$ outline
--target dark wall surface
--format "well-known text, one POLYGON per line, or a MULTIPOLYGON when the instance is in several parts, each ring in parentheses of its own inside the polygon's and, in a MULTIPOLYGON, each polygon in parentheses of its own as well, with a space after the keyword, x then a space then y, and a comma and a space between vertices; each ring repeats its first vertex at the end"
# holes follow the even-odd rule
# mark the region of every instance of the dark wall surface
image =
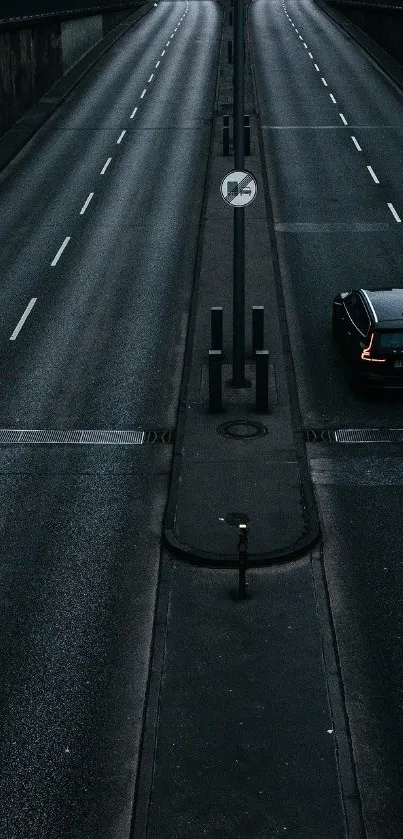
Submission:
POLYGON ((96 0, 96 2, 91 2, 91 0, 0 0, 0 21, 5 21, 21 17, 34 17, 42 15, 60 15, 68 17, 71 11, 90 13, 93 11, 108 9, 117 9, 126 7, 130 9, 130 5, 136 5, 136 0, 131 3, 130 0, 114 0, 96 0))

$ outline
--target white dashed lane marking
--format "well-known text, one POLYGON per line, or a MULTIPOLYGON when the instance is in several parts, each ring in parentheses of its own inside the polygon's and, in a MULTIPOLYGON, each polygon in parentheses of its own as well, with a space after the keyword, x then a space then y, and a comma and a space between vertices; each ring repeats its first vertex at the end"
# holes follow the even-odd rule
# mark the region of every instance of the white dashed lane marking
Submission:
POLYGON ((327 85, 328 87, 327 82, 324 77, 321 77, 322 83, 325 84, 323 85, 327 87, 327 85))
POLYGON ((313 56, 311 52, 308 52, 308 54, 311 60, 312 59, 313 61, 313 56))
POLYGON ((144 97, 146 93, 146 88, 144 89, 143 90, 140 98, 144 98, 144 97))
POLYGON ((336 100, 333 94, 331 92, 329 95, 333 103, 336 104, 336 100))
POLYGON ((394 217, 396 221, 400 223, 401 221, 401 220, 394 207, 393 204, 388 202, 388 204, 387 204, 394 217))
POLYGON ((342 113, 339 113, 339 115, 343 123, 346 125, 348 124, 347 121, 342 113))
POLYGON ((317 72, 319 72, 319 68, 317 64, 315 62, 314 66, 317 72))
POLYGON ((80 211, 80 215, 83 215, 85 212, 94 194, 92 191, 87 198, 85 203, 80 211))
POLYGON ((362 150, 355 136, 351 135, 351 139, 352 139, 358 151, 362 151, 362 150))
POLYGON ((160 64, 160 60, 158 60, 155 66, 155 68, 158 68, 159 64, 160 64))
POLYGON ((59 249, 51 264, 53 268, 57 263, 59 259, 66 247, 71 237, 69 236, 67 237, 66 237, 63 243, 59 249))
POLYGON ((10 341, 14 341, 17 337, 20 331, 31 311, 36 302, 37 298, 32 298, 27 307, 25 311, 9 339, 10 341))
POLYGON ((379 181, 372 168, 370 165, 367 165, 367 168, 373 179, 375 183, 379 184, 379 181))
POLYGON ((102 169, 100 174, 103 175, 108 167, 112 159, 113 158, 109 157, 104 165, 103 169, 102 169))
POLYGON ((123 130, 120 135, 117 141, 117 144, 120 144, 123 138, 126 133, 126 130, 123 130))
POLYGON ((148 81, 148 83, 150 83, 154 77, 154 74, 152 73, 149 78, 148 81))
POLYGON ((130 117, 130 119, 133 119, 138 109, 137 106, 136 106, 133 111, 130 117))

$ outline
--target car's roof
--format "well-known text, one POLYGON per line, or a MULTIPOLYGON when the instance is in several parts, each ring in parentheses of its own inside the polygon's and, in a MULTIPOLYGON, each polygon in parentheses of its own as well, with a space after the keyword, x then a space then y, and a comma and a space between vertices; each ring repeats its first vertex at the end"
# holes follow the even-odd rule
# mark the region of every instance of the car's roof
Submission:
POLYGON ((377 323, 378 327, 382 325, 388 327, 399 328, 399 325, 403 330, 403 288, 390 288, 364 289, 360 290, 368 302, 377 323))

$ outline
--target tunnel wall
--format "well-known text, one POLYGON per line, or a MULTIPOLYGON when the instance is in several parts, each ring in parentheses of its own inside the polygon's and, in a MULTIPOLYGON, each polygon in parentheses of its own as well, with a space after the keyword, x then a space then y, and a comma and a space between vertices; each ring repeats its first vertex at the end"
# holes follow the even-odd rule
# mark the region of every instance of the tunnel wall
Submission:
POLYGON ((376 4, 353 2, 332 2, 328 1, 328 5, 335 8, 342 14, 367 34, 390 55, 403 65, 403 7, 380 2, 376 4))
POLYGON ((54 17, 8 22, 0 27, 0 137, 4 135, 52 86, 60 78, 97 42, 122 20, 143 4, 143 0, 138 0, 124 9, 65 19, 54 17))

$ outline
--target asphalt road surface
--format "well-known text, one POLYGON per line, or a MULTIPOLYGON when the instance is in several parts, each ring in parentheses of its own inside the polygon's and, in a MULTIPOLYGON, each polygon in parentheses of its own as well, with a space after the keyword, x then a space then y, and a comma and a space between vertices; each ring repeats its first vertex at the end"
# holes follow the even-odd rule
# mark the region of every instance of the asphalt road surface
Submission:
MULTIPOLYGON (((335 293, 354 287, 402 286, 402 239, 403 95, 353 42, 310 0, 300 3, 287 0, 269 4, 255 0, 249 16, 278 249, 303 421, 306 428, 403 428, 403 397, 360 397, 347 386, 342 360, 332 343, 330 330, 331 302, 335 293)), ((403 463, 401 446, 387 443, 337 444, 309 444, 308 449, 324 533, 324 558, 368 839, 398 839, 402 836, 403 720, 403 610, 401 510, 403 463)))
MULTIPOLYGON (((203 1, 162 3, 123 36, 97 64, 0 177, 0 427, 6 429, 50 431, 173 429, 175 422, 216 83, 220 16, 215 5, 203 1)), ((1 633, 0 830, 1 839, 120 839, 129 835, 160 557, 161 520, 166 502, 171 446, 62 443, 5 445, 0 442, 1 633)))

